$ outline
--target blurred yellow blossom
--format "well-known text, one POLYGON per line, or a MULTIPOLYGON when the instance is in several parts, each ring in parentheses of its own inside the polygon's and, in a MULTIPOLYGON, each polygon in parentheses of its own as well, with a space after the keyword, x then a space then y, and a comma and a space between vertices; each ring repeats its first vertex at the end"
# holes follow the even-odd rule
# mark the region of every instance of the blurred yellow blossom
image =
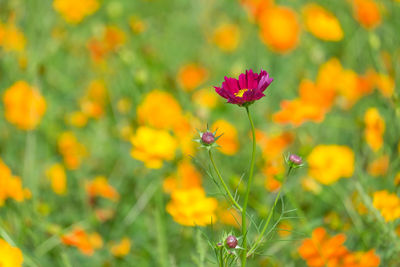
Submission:
POLYGON ((373 151, 378 151, 383 145, 383 135, 385 131, 385 122, 379 113, 378 109, 376 108, 369 108, 365 113, 364 118, 365 126, 366 126, 364 134, 365 134, 366 141, 367 143, 373 151))
POLYGON ((31 192, 27 189, 22 187, 22 182, 20 177, 12 175, 11 171, 7 165, 0 158, 0 207, 3 206, 5 201, 10 198, 15 200, 21 202, 31 197, 31 192))
POLYGON ((102 34, 99 38, 95 36, 88 41, 87 46, 90 52, 92 60, 96 63, 104 62, 103 61, 110 53, 114 52, 120 48, 126 41, 126 36, 125 32, 116 26, 106 26, 102 34))
POLYGON ((90 198, 99 197, 101 197, 116 201, 119 199, 119 195, 117 191, 109 184, 106 177, 102 176, 97 176, 86 184, 86 190, 90 198))
POLYGON ((224 203, 221 204, 223 205, 218 205, 217 214, 218 219, 222 224, 232 226, 236 228, 240 228, 241 222, 241 217, 240 213, 236 210, 232 208, 229 208, 228 204, 224 203))
POLYGON ((373 206, 380 211, 386 222, 393 221, 399 218, 400 218, 400 199, 396 194, 392 194, 385 190, 381 190, 383 191, 378 191, 373 194, 373 206))
POLYGON ((240 32, 239 27, 235 24, 220 24, 215 30, 213 36, 213 41, 217 46, 220 49, 225 52, 232 52, 236 50, 239 44, 240 38, 240 32))
POLYGON ((129 24, 131 29, 135 34, 139 34, 145 31, 147 27, 146 23, 139 17, 137 16, 131 16, 129 20, 129 24))
POLYGON ((343 37, 343 31, 339 22, 335 15, 330 12, 321 6, 317 4, 311 3, 313 4, 307 4, 303 10, 304 15, 305 19, 305 23, 307 30, 311 32, 315 36, 320 39, 327 41, 340 41, 343 37))
POLYGON ((226 120, 217 120, 211 127, 211 129, 218 129, 216 134, 222 134, 222 136, 218 139, 217 143, 220 147, 217 148, 223 153, 227 155, 233 155, 237 152, 239 148, 238 135, 236 128, 226 120))
POLYGON ((178 122, 182 116, 182 111, 181 107, 175 98, 170 94, 166 92, 159 90, 153 90, 147 94, 143 100, 137 108, 137 114, 138 120, 140 124, 144 124, 152 127, 160 129, 169 130, 173 128, 178 122))
POLYGON ((104 114, 104 110, 107 98, 107 90, 104 82, 100 80, 92 80, 89 85, 86 93, 80 100, 80 104, 82 112, 89 117, 96 119, 99 119, 104 114))
POLYGON ((300 27, 298 19, 296 13, 291 9, 287 7, 279 6, 273 6, 273 7, 266 9, 260 16, 259 22, 260 26, 260 34, 262 41, 268 45, 272 50, 281 53, 286 53, 294 49, 298 44, 299 37, 300 33, 300 27))
POLYGON ((173 218, 177 223, 187 226, 205 226, 212 223, 216 222, 216 214, 215 214, 218 204, 217 200, 213 198, 208 198, 202 188, 197 187, 192 189, 178 190, 173 191, 171 195, 171 201, 167 205, 166 210, 173 218))
POLYGON ((111 247, 111 252, 113 256, 122 258, 123 257, 129 254, 131 247, 131 242, 129 238, 125 237, 119 242, 111 247))
POLYGON ((373 0, 353 0, 354 17, 361 25, 367 29, 372 29, 378 26, 381 22, 381 16, 378 4, 373 0))
POLYGON ((16 126, 20 129, 25 130, 31 130, 35 128, 39 123, 46 110, 46 101, 37 89, 33 87, 24 81, 18 81, 5 91, 3 96, 3 100, 5 108, 5 116, 8 121, 16 126))
POLYGON ((260 130, 256 129, 256 138, 257 144, 261 147, 264 159, 268 160, 272 160, 281 159, 287 147, 293 142, 294 138, 293 134, 289 132, 280 132, 282 133, 268 135, 264 132, 260 130))
POLYGON ((393 95, 395 88, 395 83, 393 78, 386 74, 378 73, 377 73, 375 77, 375 82, 376 86, 378 89, 382 94, 384 96, 387 98, 393 97, 391 96, 393 95))
POLYGON ((263 173, 265 177, 265 180, 264 185, 267 190, 271 192, 278 190, 281 186, 281 182, 278 178, 283 174, 284 174, 285 169, 283 163, 283 159, 276 159, 273 161, 267 161, 267 163, 263 169, 263 173))
POLYGON ((368 173, 373 176, 382 176, 386 175, 387 171, 389 167, 389 157, 388 155, 384 155, 376 159, 369 164, 367 168, 368 173))
POLYGON ((3 267, 22 267, 23 261, 23 255, 20 249, 16 247, 12 246, 4 240, 0 238, 0 266, 3 267))
POLYGON ((194 63, 190 63, 190 64, 183 65, 179 70, 177 76, 177 80, 179 84, 184 90, 185 91, 192 91, 198 87, 203 83, 205 82, 208 77, 208 70, 203 67, 199 65, 194 63))
POLYGON ((301 184, 302 188, 306 191, 309 191, 315 194, 319 194, 321 191, 322 190, 321 185, 312 178, 308 176, 301 178, 301 184))
POLYGON ((69 23, 73 24, 77 24, 81 22, 85 17, 93 14, 99 8, 99 4, 98 0, 54 0, 53 4, 53 8, 69 23))
POLYGON ((132 106, 132 102, 129 98, 125 97, 120 99, 119 99, 117 103, 117 110, 122 114, 126 114, 130 111, 132 106))
POLYGON ((218 97, 216 93, 215 95, 215 91, 210 88, 203 88, 193 93, 192 97, 192 101, 199 106, 203 108, 211 109, 215 107, 218 103, 218 97))
POLYGON ((166 193, 171 193, 178 189, 189 189, 194 188, 201 187, 201 175, 191 163, 187 160, 182 160, 184 161, 179 162, 176 173, 166 178, 163 183, 163 188, 166 193))
POLYGON ((309 175, 316 180, 325 185, 329 185, 335 182, 341 178, 349 178, 353 175, 354 169, 354 154, 352 150, 346 146, 332 145, 317 145, 312 151, 308 157, 307 160, 309 167, 309 175))
POLYGON ((46 175, 49 180, 50 180, 52 189, 56 194, 63 195, 66 193, 67 189, 66 187, 67 183, 67 179, 65 170, 62 164, 56 163, 49 167, 46 171, 46 175))
POLYGON ((76 111, 66 115, 66 122, 71 125, 79 128, 83 127, 87 124, 88 118, 86 114, 80 111, 76 111))
POLYGON ((58 139, 58 149, 63 158, 65 166, 69 169, 74 170, 79 168, 83 159, 87 154, 87 150, 83 144, 79 143, 75 135, 71 132, 63 132, 58 139))
POLYGON ((17 27, 14 23, 12 17, 7 24, 2 24, 0 21, 0 46, 2 46, 5 51, 12 51, 21 52, 25 49, 26 43, 26 39, 23 33, 17 27))
POLYGON ((177 147, 177 142, 167 131, 163 130, 158 130, 143 126, 142 126, 137 129, 135 135, 130 139, 133 146, 131 152, 131 156, 136 159, 144 162, 147 168, 158 169, 162 167, 164 160, 172 160, 175 156, 175 151, 177 147))
POLYGON ((248 11, 251 20, 255 22, 258 22, 260 18, 267 9, 273 6, 275 1, 273 0, 240 0, 240 2, 248 11))
POLYGON ((101 248, 103 246, 103 242, 101 236, 97 233, 92 233, 90 234, 86 232, 86 231, 79 227, 76 227, 70 232, 66 234, 61 236, 61 240, 63 244, 71 246, 75 246, 77 248, 84 254, 89 256, 93 255, 94 251, 97 249, 101 248))

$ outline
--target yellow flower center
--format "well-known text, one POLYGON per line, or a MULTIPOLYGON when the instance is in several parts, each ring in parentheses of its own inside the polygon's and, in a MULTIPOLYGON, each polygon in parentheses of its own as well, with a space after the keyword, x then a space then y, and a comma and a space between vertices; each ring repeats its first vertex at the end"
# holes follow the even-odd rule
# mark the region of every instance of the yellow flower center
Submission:
POLYGON ((243 97, 243 94, 250 89, 243 89, 239 90, 237 93, 233 94, 237 97, 243 97))

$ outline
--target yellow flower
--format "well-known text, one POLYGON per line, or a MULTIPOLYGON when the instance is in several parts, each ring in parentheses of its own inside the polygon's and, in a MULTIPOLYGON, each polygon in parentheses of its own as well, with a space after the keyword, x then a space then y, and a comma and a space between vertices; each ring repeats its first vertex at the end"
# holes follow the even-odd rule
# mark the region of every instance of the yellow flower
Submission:
POLYGON ((14 24, 11 19, 7 24, 4 24, 0 23, 0 46, 2 46, 3 47, 5 51, 11 51, 22 52, 25 48, 26 44, 26 40, 24 35, 14 24))
POLYGON ((321 185, 312 178, 308 176, 307 177, 303 177, 301 180, 301 184, 302 188, 306 191, 309 191, 315 194, 319 194, 321 191, 322 190, 321 185))
POLYGON ((87 150, 83 144, 79 143, 75 135, 71 132, 64 132, 59 136, 58 141, 58 149, 60 153, 63 157, 64 163, 68 169, 74 170, 79 168, 83 159, 87 154, 87 150))
MULTIPOLYGON (((5 201, 9 198, 11 198, 19 202, 21 202, 26 199, 30 198, 31 194, 29 190, 22 187, 22 183, 20 177, 14 176, 12 175, 11 171, 5 163, 0 159, 0 207, 3 206, 5 201)), ((1 258, 0 261, 1 263, 1 258)))
POLYGON ((86 114, 80 111, 76 111, 66 115, 66 122, 71 125, 79 128, 83 127, 87 124, 88 118, 86 114))
POLYGON ((203 108, 211 109, 215 107, 218 103, 218 99, 217 95, 213 89, 209 88, 203 88, 193 93, 192 97, 192 101, 199 106, 203 108))
POLYGON ((177 80, 180 85, 183 89, 185 91, 192 91, 201 85, 208 77, 208 71, 203 67, 193 63, 189 64, 186 64, 180 68, 177 76, 177 80))
POLYGON ((81 22, 85 17, 93 14, 99 7, 99 2, 96 0, 54 0, 53 4, 53 8, 69 23, 73 24, 77 24, 81 22))
POLYGON ((391 194, 387 191, 385 190, 381 190, 383 191, 378 191, 373 194, 373 206, 380 211, 386 222, 393 221, 400 217, 400 198, 395 194, 391 194))
POLYGON ((131 109, 132 103, 130 99, 126 97, 119 99, 117 103, 117 110, 122 114, 128 114, 131 109))
POLYGON ((240 31, 237 25, 233 24, 222 24, 215 29, 213 36, 213 41, 218 47, 220 49, 225 52, 232 52, 236 50, 239 44, 240 36, 240 31))
POLYGON ((86 185, 86 190, 88 194, 91 198, 97 197, 101 197, 116 201, 119 199, 119 195, 117 191, 109 184, 105 176, 98 176, 93 179, 93 180, 88 182, 86 185))
POLYGON ((0 238, 0 266, 3 267, 22 267, 23 259, 23 255, 21 251, 21 250, 16 247, 14 247, 9 244, 4 240, 0 238))
POLYGON ((298 43, 300 32, 300 27, 296 13, 291 9, 287 7, 279 6, 274 6, 269 8, 262 12, 260 16, 259 22, 260 26, 260 34, 262 41, 268 45, 272 50, 281 53, 286 53, 290 51, 296 47, 298 43))
POLYGON ((157 130, 144 126, 140 126, 137 130, 135 134, 131 139, 131 142, 133 146, 131 153, 132 157, 145 163, 146 168, 158 169, 162 167, 164 160, 172 160, 175 156, 175 151, 177 147, 177 143, 175 139, 166 131, 162 130, 157 130))
POLYGON ((376 86, 378 89, 382 94, 384 96, 387 98, 389 98, 393 95, 395 87, 395 83, 393 79, 393 78, 386 74, 378 73, 377 72, 375 79, 376 86))
POLYGON ((332 145, 319 145, 313 149, 307 159, 309 166, 309 175, 316 180, 325 185, 329 185, 335 182, 341 178, 349 178, 353 175, 354 169, 354 154, 352 150, 346 146, 332 145))
POLYGON ((66 187, 67 179, 64 167, 61 164, 57 163, 51 166, 46 170, 46 174, 47 178, 51 181, 51 186, 53 191, 57 194, 62 195, 66 193, 66 187))
POLYGON ((135 34, 139 34, 145 31, 147 27, 146 23, 140 18, 137 16, 131 16, 129 20, 129 24, 131 29, 135 34))
POLYGON ((138 120, 140 124, 145 124, 152 127, 160 129, 169 130, 175 126, 182 116, 182 111, 181 107, 174 97, 168 93, 158 90, 153 90, 146 95, 144 99, 141 103, 137 108, 137 114, 138 120))
POLYGON ((213 198, 207 198, 204 190, 200 187, 196 188, 181 190, 177 190, 172 192, 171 199, 166 208, 168 213, 172 216, 175 221, 182 225, 189 226, 205 226, 212 223, 216 222, 216 216, 215 214, 218 204, 217 200, 213 198))
POLYGON ((367 170, 370 175, 375 176, 382 176, 386 174, 389 167, 389 156, 387 155, 383 155, 369 164, 367 170))
POLYGON ((46 110, 46 101, 36 88, 31 86, 25 81, 18 81, 5 91, 3 96, 3 100, 5 108, 5 116, 8 121, 23 130, 31 130, 35 128, 39 123, 46 110))
POLYGON ((125 237, 119 242, 119 243, 112 246, 111 248, 111 252, 113 256, 122 258, 123 257, 127 255, 130 251, 131 246, 131 242, 129 238, 125 237))
POLYGON ((381 117, 377 108, 369 108, 366 112, 364 117, 364 121, 366 126, 365 131, 365 136, 367 144, 368 144, 373 151, 378 151, 383 145, 383 135, 385 131, 385 123, 382 117, 381 117))
POLYGON ((236 128, 231 124, 225 120, 218 120, 212 125, 211 129, 218 129, 218 133, 223 135, 219 138, 217 142, 220 147, 218 149, 223 153, 227 155, 233 155, 237 152, 239 148, 238 135, 236 128))
POLYGON ((103 115, 107 97, 107 90, 103 81, 99 80, 92 80, 89 85, 86 93, 80 100, 80 104, 82 113, 91 118, 98 119, 103 115))
POLYGON ((196 188, 201 186, 201 175, 193 165, 187 160, 183 160, 178 165, 176 174, 173 175, 166 178, 163 183, 163 188, 166 193, 170 193, 178 189, 185 189, 196 188))
POLYGON ((340 23, 336 17, 332 13, 325 9, 321 6, 316 4, 308 4, 304 9, 305 25, 306 23, 307 30, 311 32, 314 36, 320 39, 327 41, 340 41, 343 37, 343 32, 340 23))

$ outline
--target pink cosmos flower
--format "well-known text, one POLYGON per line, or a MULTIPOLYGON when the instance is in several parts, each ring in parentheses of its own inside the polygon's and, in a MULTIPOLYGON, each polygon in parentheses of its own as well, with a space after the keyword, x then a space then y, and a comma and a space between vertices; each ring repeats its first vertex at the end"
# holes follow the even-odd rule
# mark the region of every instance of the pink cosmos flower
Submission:
POLYGON ((246 71, 246 73, 239 74, 239 79, 225 77, 225 81, 223 82, 221 87, 214 87, 217 93, 224 98, 228 100, 228 103, 235 104, 242 106, 246 106, 251 104, 255 101, 265 96, 264 91, 272 82, 273 80, 266 71, 262 70, 258 73, 254 73, 251 69, 246 71))

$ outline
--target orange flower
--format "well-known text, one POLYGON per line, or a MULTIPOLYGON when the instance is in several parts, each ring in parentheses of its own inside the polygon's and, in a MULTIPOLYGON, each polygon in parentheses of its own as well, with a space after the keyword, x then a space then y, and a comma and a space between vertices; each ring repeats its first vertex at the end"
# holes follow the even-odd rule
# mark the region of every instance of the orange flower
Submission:
POLYGON ((126 42, 126 36, 124 32, 119 28, 115 26, 106 26, 101 37, 99 39, 94 37, 95 38, 90 39, 87 45, 90 52, 92 58, 94 62, 99 62, 105 59, 106 56, 115 51, 126 42))
POLYGON ((297 46, 299 38, 300 32, 300 27, 296 13, 291 9, 286 7, 278 6, 273 7, 269 8, 263 12, 260 18, 260 33, 262 41, 270 47, 274 51, 281 53, 286 53, 292 50, 297 46))
POLYGON ((378 89, 382 94, 384 96, 387 98, 389 98, 393 95, 395 87, 395 83, 393 79, 393 78, 386 74, 377 73, 375 77, 375 82, 376 86, 378 89))
POLYGON ((291 235, 291 230, 292 232, 293 228, 292 224, 288 221, 282 221, 278 226, 278 233, 280 237, 287 237, 291 235))
POLYGON ((119 243, 112 246, 111 248, 111 252, 113 256, 121 258, 129 254, 131 247, 131 242, 129 238, 125 237, 119 242, 119 243))
POLYGON ((73 24, 77 24, 81 22, 85 17, 91 15, 99 8, 99 4, 97 0, 54 0, 53 4, 53 8, 69 23, 73 24))
MULTIPOLYGON (((24 201, 25 199, 29 199, 32 193, 27 189, 22 187, 22 182, 20 178, 12 175, 11 171, 5 163, 0 158, 0 207, 3 206, 5 201, 10 198, 20 202, 24 201)), ((1 264, 1 258, 0 261, 1 264)))
POLYGON ((109 184, 105 176, 98 176, 93 179, 93 180, 88 182, 86 185, 86 190, 88 194, 91 198, 97 197, 101 197, 116 201, 119 199, 119 195, 117 191, 109 184))
POLYGON ((82 253, 88 256, 94 255, 93 254, 95 250, 95 249, 99 249, 103 246, 103 242, 101 236, 97 233, 87 234, 82 228, 78 227, 77 226, 74 230, 67 234, 61 236, 61 242, 66 245, 73 246, 77 247, 82 253))
POLYGON ((66 122, 71 125, 79 128, 83 127, 87 124, 88 118, 83 112, 79 111, 76 111, 66 115, 66 122))
POLYGON ((175 175, 166 178, 163 183, 163 188, 166 193, 170 193, 178 189, 189 189, 194 188, 201 187, 201 175, 191 163, 187 160, 181 161, 178 165, 177 171, 175 175))
POLYGON ((366 112, 364 117, 364 121, 366 126, 365 131, 365 136, 367 144, 369 145, 372 150, 376 152, 377 151, 383 146, 383 135, 385 131, 385 123, 382 117, 381 117, 377 108, 369 108, 366 112))
POLYGON ((312 233, 312 237, 304 240, 298 250, 301 257, 306 261, 308 266, 312 267, 335 266, 341 266, 337 264, 348 252, 347 248, 343 245, 346 239, 345 234, 339 234, 333 237, 329 237, 326 232, 324 228, 320 227, 315 229, 312 233))
POLYGON ((217 215, 220 222, 225 225, 232 226, 238 228, 240 228, 241 224, 241 215, 235 209, 231 208, 228 207, 227 204, 223 203, 222 205, 218 207, 217 211, 217 215))
POLYGON ((239 148, 238 135, 236 128, 231 124, 228 122, 224 120, 218 120, 212 125, 211 129, 218 129, 218 133, 223 135, 218 139, 217 143, 220 147, 217 148, 223 153, 227 155, 233 155, 237 152, 239 148))
POLYGON ((325 9, 321 6, 316 4, 307 4, 303 10, 305 21, 306 26, 307 30, 311 32, 314 36, 320 39, 327 41, 340 41, 343 37, 343 32, 340 23, 336 17, 332 13, 325 9))
POLYGON ((26 43, 26 39, 23 33, 18 29, 14 23, 13 18, 11 18, 7 24, 4 24, 0 23, 0 46, 2 46, 3 47, 5 51, 12 51, 21 52, 25 49, 26 43))
POLYGON ((361 25, 367 29, 372 29, 378 26, 381 22, 381 16, 379 8, 377 4, 374 0, 353 0, 354 17, 361 25))
POLYGON ((299 91, 300 97, 290 101, 285 100, 281 102, 281 110, 273 115, 273 121, 280 123, 291 123, 296 126, 298 126, 307 121, 322 122, 325 116, 326 112, 330 110, 335 96, 335 92, 333 88, 329 87, 315 85, 312 81, 304 80, 299 84, 299 91))
POLYGON ((35 87, 30 86, 27 82, 23 81, 18 81, 5 91, 3 96, 3 100, 5 108, 5 116, 8 121, 16 126, 20 129, 25 130, 31 130, 35 128, 39 123, 46 110, 46 101, 40 93, 35 87))
POLYGON ((61 164, 57 163, 51 166, 46 170, 46 174, 47 178, 51 181, 51 185, 52 189, 56 194, 63 195, 66 193, 66 189, 67 179, 64 167, 61 164))
POLYGON ((273 6, 274 2, 274 0, 240 0, 241 4, 246 8, 250 16, 254 21, 258 22, 263 13, 269 8, 273 6))
POLYGON ((278 190, 281 186, 281 181, 277 178, 280 176, 284 173, 285 170, 283 164, 282 160, 275 160, 277 161, 268 162, 264 168, 263 170, 263 174, 264 174, 266 178, 264 184, 266 189, 271 192, 278 190))
POLYGON ((86 93, 80 100, 80 104, 82 112, 87 116, 96 119, 98 119, 103 116, 106 102, 107 98, 107 90, 103 81, 99 80, 92 80, 89 85, 86 93))
POLYGON ((138 120, 140 124, 145 124, 159 129, 170 130, 174 128, 179 122, 182 116, 182 110, 180 105, 174 97, 170 94, 166 92, 162 91, 156 89, 146 94, 144 99, 137 108, 137 114, 138 120))
POLYGON ((86 157, 87 153, 85 146, 83 144, 79 143, 75 135, 71 132, 64 132, 59 136, 58 141, 58 149, 60 153, 63 157, 64 163, 68 169, 74 170, 79 168, 84 157, 86 157))
POLYGON ((192 91, 201 85, 208 77, 208 72, 205 68, 193 63, 182 66, 181 68, 180 68, 177 76, 177 80, 179 84, 184 90, 185 91, 192 91))
POLYGON ((236 50, 239 44, 240 38, 240 31, 237 25, 233 24, 223 24, 221 25, 215 29, 213 36, 213 41, 222 51, 227 52, 232 52, 236 50))
POLYGON ((269 160, 283 159, 281 158, 286 148, 292 143, 294 139, 293 134, 286 132, 270 136, 268 136, 263 132, 257 129, 256 130, 256 138, 257 144, 261 147, 264 159, 269 160))

